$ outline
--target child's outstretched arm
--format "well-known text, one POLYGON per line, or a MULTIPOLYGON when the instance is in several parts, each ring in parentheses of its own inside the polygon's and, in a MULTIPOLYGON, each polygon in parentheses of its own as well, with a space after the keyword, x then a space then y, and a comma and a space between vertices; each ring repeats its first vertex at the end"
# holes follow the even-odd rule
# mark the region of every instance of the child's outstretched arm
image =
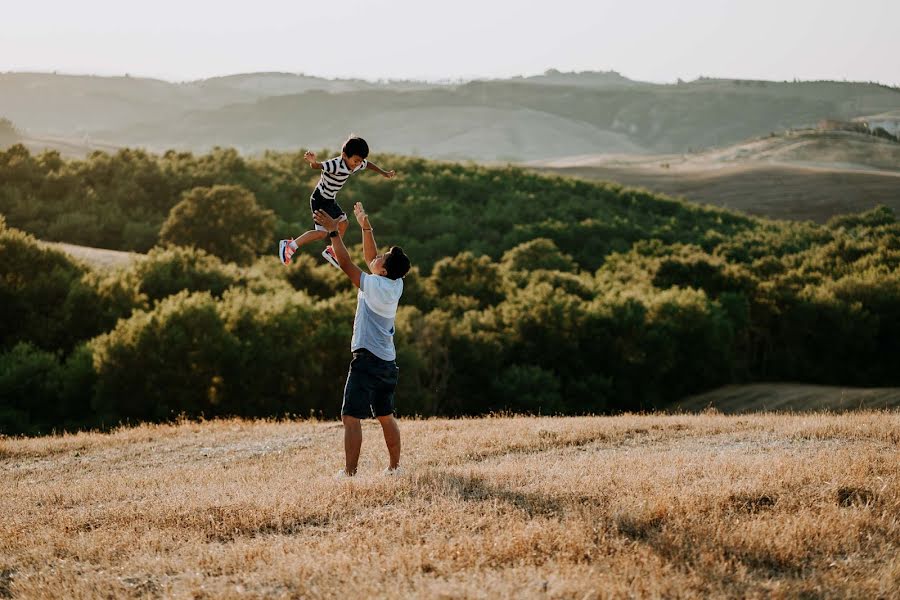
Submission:
POLYGON ((316 161, 316 153, 309 151, 304 152, 304 159, 309 163, 311 168, 316 169, 322 169, 322 164, 316 161))
POLYGON ((368 161, 366 167, 367 170, 372 170, 387 178, 392 178, 396 175, 395 170, 385 171, 372 162, 368 161))

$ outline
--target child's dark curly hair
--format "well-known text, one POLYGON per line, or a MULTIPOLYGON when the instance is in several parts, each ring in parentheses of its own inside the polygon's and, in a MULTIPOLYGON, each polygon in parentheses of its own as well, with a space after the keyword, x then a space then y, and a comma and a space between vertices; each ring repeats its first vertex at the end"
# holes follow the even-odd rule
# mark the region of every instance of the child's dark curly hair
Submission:
POLYGON ((363 138, 353 135, 351 135, 345 142, 343 145, 342 150, 348 157, 354 156, 358 156, 363 159, 367 159, 369 152, 369 148, 367 143, 363 138))

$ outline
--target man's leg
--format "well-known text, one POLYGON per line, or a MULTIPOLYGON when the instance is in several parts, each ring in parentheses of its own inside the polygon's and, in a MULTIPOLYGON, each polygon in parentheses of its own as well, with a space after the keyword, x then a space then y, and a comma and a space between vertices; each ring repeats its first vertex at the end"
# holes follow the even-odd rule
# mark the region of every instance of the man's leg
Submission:
POLYGON ((393 470, 399 466, 401 447, 400 431, 396 420, 393 415, 388 415, 384 416, 379 416, 378 419, 382 427, 385 441, 389 454, 390 459, 389 468, 393 470))
POLYGON ((345 463, 345 471, 348 476, 352 476, 356 474, 360 454, 362 439, 361 421, 357 418, 343 414, 342 419, 344 427, 345 463))

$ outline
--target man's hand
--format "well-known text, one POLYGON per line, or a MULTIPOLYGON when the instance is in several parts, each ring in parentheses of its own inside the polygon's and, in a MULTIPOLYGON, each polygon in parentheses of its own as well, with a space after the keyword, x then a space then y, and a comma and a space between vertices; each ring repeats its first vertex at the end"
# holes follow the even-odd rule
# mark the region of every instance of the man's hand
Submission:
POLYGON ((396 174, 395 170, 391 170, 383 173, 384 178, 392 179, 396 174))
POLYGON ((361 232, 363 245, 363 251, 366 263, 369 264, 377 256, 377 249, 372 228, 365 210, 361 202, 357 202, 354 207, 354 212, 357 220, 363 231, 361 232))
POLYGON ((354 213, 356 217, 358 224, 363 228, 370 228, 368 221, 367 214, 361 202, 357 202, 354 206, 354 213))
POLYGON ((336 220, 323 210, 316 210, 313 215, 315 222, 323 227, 330 232, 338 229, 336 220))
MULTIPOLYGON (((359 287, 362 273, 359 267, 354 264, 347 250, 340 235, 333 237, 329 237, 335 257, 338 261, 340 268, 350 279, 354 286, 359 287)), ((315 222, 323 227, 330 232, 338 231, 337 222, 323 210, 316 210, 313 214, 315 222)))
POLYGON ((316 162, 316 155, 315 153, 310 151, 306 151, 304 154, 304 159, 311 165, 316 162))

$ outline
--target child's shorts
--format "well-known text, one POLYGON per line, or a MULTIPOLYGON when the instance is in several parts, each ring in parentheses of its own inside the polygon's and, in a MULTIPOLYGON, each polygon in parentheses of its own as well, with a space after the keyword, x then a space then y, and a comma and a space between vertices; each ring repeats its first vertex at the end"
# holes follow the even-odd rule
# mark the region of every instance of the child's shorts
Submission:
MULTIPOLYGON (((310 208, 313 213, 317 210, 323 210, 338 222, 347 221, 347 216, 339 205, 333 200, 328 199, 322 196, 318 188, 315 188, 310 198, 310 208)), ((325 231, 325 228, 314 221, 315 230, 325 231)))
POLYGON ((398 380, 399 370, 395 361, 385 361, 367 350, 360 348, 354 352, 344 390, 341 414, 361 419, 391 415, 394 411, 394 395, 398 380))

